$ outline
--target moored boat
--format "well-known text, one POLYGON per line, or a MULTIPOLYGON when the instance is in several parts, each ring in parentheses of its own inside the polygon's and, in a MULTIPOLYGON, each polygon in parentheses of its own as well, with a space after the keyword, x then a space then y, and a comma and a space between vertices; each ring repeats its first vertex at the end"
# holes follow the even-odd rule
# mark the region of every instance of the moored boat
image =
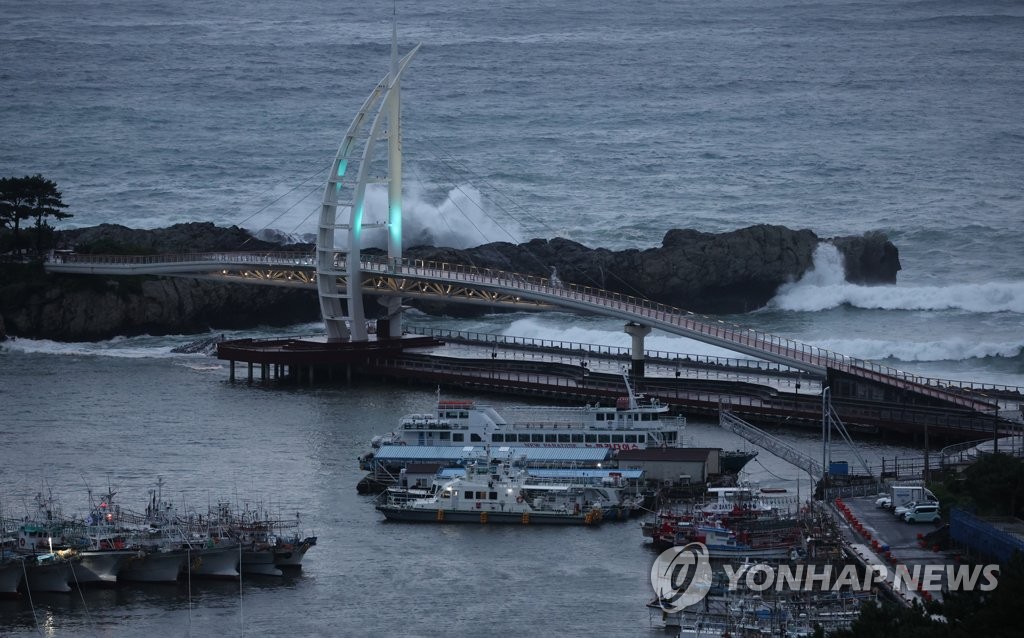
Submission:
POLYGON ((165 583, 172 583, 177 581, 179 573, 184 567, 186 551, 178 549, 171 549, 164 547, 152 547, 145 550, 140 550, 124 561, 118 574, 118 580, 134 582, 165 583))
POLYGON ((236 578, 240 575, 238 570, 241 560, 240 546, 236 543, 225 543, 218 546, 210 546, 190 549, 186 550, 186 558, 182 568, 188 576, 199 578, 236 578))
POLYGON ((580 407, 546 406, 513 406, 502 409, 508 418, 491 406, 468 400, 438 400, 433 413, 411 414, 403 417, 395 431, 375 437, 371 442, 372 451, 360 458, 365 464, 373 458, 374 450, 386 445, 441 446, 480 446, 493 444, 520 447, 552 447, 556 448, 603 447, 617 450, 683 446, 686 418, 669 414, 669 406, 653 398, 635 393, 624 376, 628 396, 618 398, 614 406, 588 405, 580 407))
POLYGON ((376 507, 388 520, 430 522, 534 525, 538 524, 575 525, 594 525, 601 522, 604 513, 600 502, 592 500, 593 496, 586 486, 568 484, 531 482, 525 470, 513 467, 511 463, 492 464, 486 459, 468 464, 465 476, 455 478, 443 484, 429 497, 404 499, 388 493, 376 507))
POLYGON ((70 561, 74 560, 72 550, 63 550, 59 552, 42 553, 26 556, 24 560, 25 572, 25 584, 31 592, 48 592, 65 593, 71 591, 69 581, 71 577, 70 566, 70 561))
POLYGON ((128 559, 137 555, 137 551, 122 549, 111 549, 107 550, 87 550, 78 552, 78 560, 71 568, 71 582, 77 585, 98 584, 116 584, 121 567, 128 559))
POLYGON ((26 570, 23 563, 24 558, 16 553, 4 550, 0 554, 0 596, 12 596, 16 595, 26 570))

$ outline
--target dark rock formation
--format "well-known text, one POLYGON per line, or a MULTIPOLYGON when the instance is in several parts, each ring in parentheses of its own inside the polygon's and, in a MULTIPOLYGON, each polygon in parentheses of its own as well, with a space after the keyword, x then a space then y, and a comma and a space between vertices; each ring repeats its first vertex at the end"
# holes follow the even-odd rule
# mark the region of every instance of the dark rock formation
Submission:
POLYGON ((50 276, 43 279, 0 287, 0 308, 10 334, 25 337, 72 341, 100 340, 119 335, 154 334, 185 334, 203 332, 213 328, 242 328, 260 325, 280 326, 319 319, 319 305, 313 292, 288 288, 262 287, 173 278, 64 276, 50 276))
MULTIPOLYGON (((780 285, 798 278, 812 267, 814 251, 823 240, 833 242, 844 256, 848 281, 859 283, 893 283, 900 268, 897 249, 880 233, 821 240, 810 230, 793 230, 779 226, 759 225, 718 235, 689 230, 672 230, 666 233, 661 247, 642 250, 593 249, 566 239, 535 239, 520 245, 498 242, 469 249, 414 247, 405 252, 410 258, 470 265, 548 277, 555 268, 561 281, 619 292, 702 313, 736 313, 759 308, 772 298, 780 285)), ((53 276, 22 266, 7 265, 0 280, 0 337, 6 331, 12 335, 73 341, 109 338, 116 335, 189 333, 261 325, 283 325, 319 319, 319 307, 314 291, 172 278, 134 277, 53 276)), ((154 230, 137 230, 110 224, 58 233, 60 246, 82 252, 124 254, 159 254, 236 250, 312 252, 309 244, 283 245, 254 238, 242 229, 195 223, 154 230)), ((479 306, 409 301, 428 312, 463 315, 487 312, 479 306)), ((379 306, 367 299, 368 313, 379 306)))
POLYGON ((247 231, 236 226, 226 228, 218 227, 211 223, 192 222, 174 225, 166 228, 148 230, 132 229, 121 225, 107 224, 91 227, 58 232, 58 248, 73 248, 77 253, 96 254, 131 254, 135 255, 178 254, 193 252, 238 251, 301 251, 310 249, 309 245, 276 243, 257 239, 247 231))
MULTIPOLYGON (((644 250, 610 251, 606 249, 592 249, 567 239, 533 240, 521 245, 494 243, 467 250, 421 247, 406 251, 407 256, 428 260, 467 264, 547 277, 555 267, 562 282, 599 288, 645 298, 696 312, 713 313, 732 313, 749 311, 761 307, 771 299, 780 285, 798 278, 812 267, 814 251, 822 241, 811 230, 792 230, 781 226, 759 225, 720 234, 713 234, 690 230, 671 230, 666 233, 661 247, 644 250)), ((872 233, 862 236, 831 239, 844 256, 848 280, 857 283, 893 283, 899 268, 897 249, 881 233, 872 233)))

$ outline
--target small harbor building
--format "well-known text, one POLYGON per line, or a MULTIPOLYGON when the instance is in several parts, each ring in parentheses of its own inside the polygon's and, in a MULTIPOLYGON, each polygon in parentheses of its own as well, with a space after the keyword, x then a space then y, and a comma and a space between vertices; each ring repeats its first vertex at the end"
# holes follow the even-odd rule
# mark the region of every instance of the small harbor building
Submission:
POLYGON ((695 483, 704 484, 710 475, 720 474, 720 448, 649 448, 644 449, 618 451, 617 457, 619 468, 624 470, 629 469, 643 470, 646 479, 662 483, 676 484, 695 483))

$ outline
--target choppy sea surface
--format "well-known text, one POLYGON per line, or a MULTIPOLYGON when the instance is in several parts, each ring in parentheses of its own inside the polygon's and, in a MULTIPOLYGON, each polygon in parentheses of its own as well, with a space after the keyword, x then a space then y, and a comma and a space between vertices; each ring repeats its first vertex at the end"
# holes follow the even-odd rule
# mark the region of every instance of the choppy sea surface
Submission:
MULTIPOLYGON (((403 83, 406 242, 461 246, 559 236, 614 249, 655 247, 671 227, 717 232, 763 222, 810 229, 823 237, 882 231, 898 246, 903 269, 895 286, 846 285, 834 251, 821 250, 813 273, 781 290, 767 309, 724 319, 930 376, 1024 386, 1024 198, 1024 122, 1019 113, 1024 97, 1024 6, 1017 2, 888 1, 640 3, 468 2, 397 3, 400 50, 424 42, 403 83)), ((201 586, 197 590, 132 588, 38 599, 0 602, 0 633, 66 635, 461 635, 488 629, 508 635, 545 634, 646 634, 650 560, 635 523, 587 531, 384 525, 370 503, 355 494, 356 462, 371 435, 390 429, 402 414, 428 409, 432 391, 390 386, 277 391, 230 384, 219 361, 169 352, 192 336, 122 338, 95 345, 19 340, 0 346, 0 508, 17 516, 44 482, 62 495, 66 509, 84 506, 86 485, 101 489, 110 481, 141 505, 158 476, 190 503, 238 497, 297 511, 321 539, 299 578, 201 586)), ((388 68, 392 6, 347 2, 32 2, 12 0, 0 27, 0 176, 41 173, 59 183, 76 227, 109 222, 144 228, 199 220, 299 235, 312 231, 325 174, 354 112, 388 68)), ((423 324, 590 343, 629 344, 617 321, 553 314, 490 316, 472 321, 413 317, 423 324)), ((794 487, 796 475, 786 464, 762 452, 747 477, 794 487)), ((693 353, 713 350, 683 339, 653 333, 648 348, 693 353)), ((695 421, 690 432, 701 444, 738 447, 738 439, 695 421)), ((868 456, 892 456, 909 450, 866 442, 868 456)), ((380 193, 370 193, 369 220, 386 214, 380 193)), ((817 450, 813 435, 793 432, 790 441, 817 450)))

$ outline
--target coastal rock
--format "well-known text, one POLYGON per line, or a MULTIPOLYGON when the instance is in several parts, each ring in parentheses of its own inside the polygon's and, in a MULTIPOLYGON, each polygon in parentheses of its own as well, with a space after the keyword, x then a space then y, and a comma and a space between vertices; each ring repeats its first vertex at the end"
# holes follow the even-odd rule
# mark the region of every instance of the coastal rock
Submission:
POLYGON ((18 305, 4 303, 5 318, 10 332, 19 336, 67 341, 83 341, 105 339, 120 335, 154 334, 183 334, 204 332, 212 328, 241 328, 263 325, 278 326, 319 319, 319 307, 312 292, 285 288, 264 287, 254 290, 251 286, 185 279, 136 277, 94 278, 62 276, 49 278, 46 283, 21 286, 19 290, 4 289, 3 303, 13 295, 24 301, 18 305))
MULTIPOLYGON (((611 251, 601 248, 593 249, 567 239, 533 240, 524 244, 494 243, 466 250, 447 248, 419 247, 406 250, 407 256, 432 261, 459 263, 548 277, 554 268, 562 282, 594 287, 652 300, 695 312, 710 313, 739 313, 761 308, 772 298, 780 285, 797 279, 813 266, 813 253, 822 240, 834 243, 844 258, 847 280, 856 283, 893 283, 899 270, 898 251, 881 233, 821 240, 811 230, 792 230, 783 226, 759 225, 719 234, 677 229, 666 232, 661 247, 642 250, 611 251)), ((437 311, 437 305, 411 302, 428 311, 437 311)), ((473 308, 465 308, 461 312, 480 312, 473 308)))
MULTIPOLYGON (((792 230, 781 226, 759 225, 719 234, 679 229, 667 231, 659 248, 618 250, 592 248, 564 238, 534 239, 519 245, 501 242, 465 249, 419 246, 404 251, 409 258, 504 270, 547 278, 554 272, 563 283, 594 287, 648 299, 699 313, 736 313, 754 310, 769 302, 780 285, 797 279, 813 266, 813 252, 822 241, 833 242, 844 256, 847 280, 858 284, 893 283, 900 268, 897 248, 880 233, 822 239, 809 230, 792 230)), ((320 316, 315 291, 173 278, 127 277, 54 276, 12 267, 0 289, 0 334, 71 341, 103 339, 118 335, 191 333, 267 325, 284 325, 317 320, 320 316)), ((150 254, 246 250, 312 252, 311 244, 280 244, 255 238, 239 227, 221 228, 202 222, 149 231, 109 225, 58 232, 59 248, 91 253, 150 254)), ((408 304, 430 313, 467 317, 492 311, 481 306, 408 300, 408 304)), ((368 297, 365 307, 370 314, 380 306, 368 297)), ((381 253, 367 248, 366 254, 381 253)))

